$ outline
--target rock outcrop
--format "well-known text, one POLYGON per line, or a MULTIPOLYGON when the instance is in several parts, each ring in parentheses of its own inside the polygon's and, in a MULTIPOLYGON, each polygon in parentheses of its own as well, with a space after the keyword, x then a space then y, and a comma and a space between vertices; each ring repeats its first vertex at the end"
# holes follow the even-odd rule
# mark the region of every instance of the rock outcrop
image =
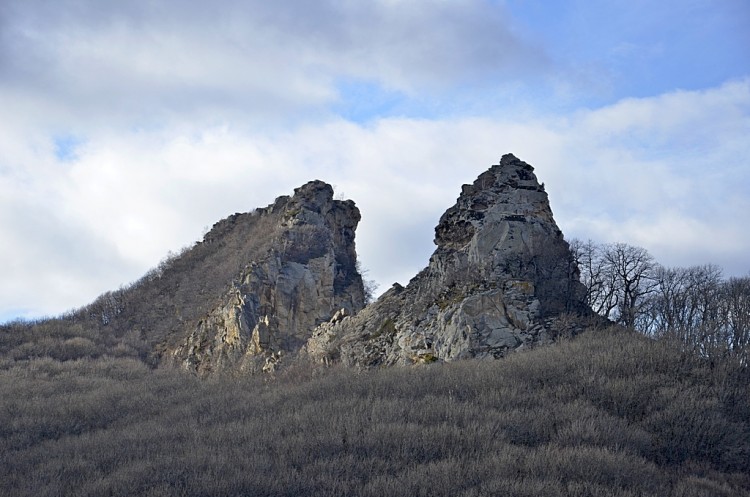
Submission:
POLYGON ((171 364, 204 375, 225 371, 266 372, 300 357, 319 363, 338 362, 366 367, 474 358, 495 358, 517 349, 548 342, 561 332, 572 333, 594 315, 584 304, 585 292, 568 246, 554 220, 546 193, 529 165, 509 154, 470 184, 463 186, 456 204, 444 213, 434 231, 436 248, 427 266, 404 287, 396 284, 366 308, 362 278, 358 271, 354 240, 360 214, 353 201, 334 200, 332 186, 320 181, 309 182, 267 207, 229 217, 215 224, 201 242, 170 257, 131 286, 106 294, 71 316, 70 320, 96 329, 126 352, 131 349, 150 364, 171 364))
MULTIPOLYGON (((296 354, 309 338, 316 325, 329 321, 340 308, 349 313, 355 313, 363 308, 365 300, 362 279, 357 270, 354 237, 360 214, 354 202, 334 200, 332 186, 320 181, 314 181, 296 189, 292 197, 279 197, 270 207, 241 215, 264 219, 245 235, 262 247, 255 250, 212 306, 201 316, 180 325, 180 329, 172 334, 174 338, 162 353, 163 358, 200 374, 237 369, 250 371, 271 370, 287 356, 296 354)), ((238 221, 236 217, 218 223, 205 237, 204 244, 221 244, 238 221)))
POLYGON ((578 318, 591 315, 583 302, 585 290, 578 279, 578 273, 568 246, 554 220, 546 192, 535 176, 532 166, 509 154, 476 179, 472 185, 464 185, 456 204, 444 213, 435 230, 436 249, 427 267, 411 280, 406 287, 396 284, 377 300, 356 315, 337 314, 335 319, 318 327, 305 346, 305 353, 316 362, 336 362, 367 367, 471 358, 500 357, 510 351, 549 341, 563 325, 568 329, 578 318))

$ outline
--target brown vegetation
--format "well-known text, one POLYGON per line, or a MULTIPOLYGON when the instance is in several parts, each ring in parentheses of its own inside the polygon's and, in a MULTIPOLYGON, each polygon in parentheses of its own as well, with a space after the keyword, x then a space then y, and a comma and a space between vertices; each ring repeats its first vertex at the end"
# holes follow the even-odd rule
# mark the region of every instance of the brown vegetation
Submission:
MULTIPOLYGON (((218 378, 204 381, 176 371, 151 369, 136 359, 97 354, 85 359, 63 360, 59 351, 37 352, 36 358, 5 356, 0 363, 0 494, 21 496, 200 495, 478 496, 483 495, 553 496, 750 496, 750 397, 748 371, 735 362, 712 365, 668 340, 656 341, 631 332, 590 332, 553 346, 513 355, 501 361, 466 361, 365 372, 337 368, 318 372, 299 365, 271 378, 218 378)), ((91 345, 77 340, 82 352, 91 345)))
POLYGON ((150 346, 152 353, 155 346, 169 340, 171 334, 182 329, 185 324, 203 316, 217 304, 216 299, 231 287, 233 280, 249 262, 268 253, 274 236, 280 235, 277 227, 279 215, 258 211, 254 213, 235 214, 215 224, 202 241, 177 253, 171 253, 155 268, 150 271, 142 278, 128 286, 102 295, 91 304, 65 314, 59 321, 61 327, 70 323, 74 326, 82 327, 97 335, 111 335, 120 338, 128 333, 135 333, 150 346))

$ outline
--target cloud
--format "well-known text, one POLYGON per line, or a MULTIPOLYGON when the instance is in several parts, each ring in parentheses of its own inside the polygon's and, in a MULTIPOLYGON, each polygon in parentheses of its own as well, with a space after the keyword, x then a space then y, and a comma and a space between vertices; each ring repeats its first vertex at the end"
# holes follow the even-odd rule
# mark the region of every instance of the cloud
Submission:
POLYGON ((730 274, 746 274, 750 237, 740 217, 750 210, 750 176, 746 162, 750 149, 745 138, 750 130, 750 82, 745 79, 704 92, 677 92, 647 99, 629 99, 599 110, 583 111, 571 117, 550 117, 522 121, 479 118, 429 120, 385 118, 369 124, 356 124, 340 119, 263 135, 225 126, 206 128, 183 125, 148 132, 102 133, 77 146, 75 159, 64 161, 55 156, 54 144, 35 153, 26 149, 24 174, 1 176, 4 243, 0 244, 0 259, 12 262, 0 289, 3 310, 29 308, 34 314, 58 312, 88 302, 99 293, 136 279, 166 254, 198 239, 204 228, 223 217, 271 203, 274 198, 315 177, 335 184, 337 192, 355 200, 364 215, 357 236, 358 250, 365 266, 384 291, 395 281, 404 283, 426 264, 432 249, 433 229, 443 211, 455 202, 462 183, 470 182, 508 151, 534 165, 549 194, 558 224, 569 237, 590 238, 604 242, 622 241, 650 249, 660 262, 670 265, 718 263, 730 274))
POLYGON ((99 119, 110 124, 118 119, 140 120, 148 125, 170 117, 192 115, 213 121, 240 116, 257 123, 321 109, 338 100, 337 85, 341 78, 371 81, 385 88, 413 94, 440 90, 471 82, 513 80, 544 64, 545 57, 540 48, 516 35, 504 10, 480 0, 446 2, 438 0, 341 2, 330 0, 312 3, 304 1, 278 2, 226 0, 218 3, 138 0, 127 2, 11 0, 4 3, 0 39, 0 89, 16 101, 31 100, 45 113, 54 108, 68 118, 99 119))
POLYGON ((750 244, 750 238, 742 226, 741 216, 750 208, 750 169, 747 162, 750 155, 750 146, 744 138, 750 131, 750 79, 729 82, 717 88, 701 91, 676 91, 652 98, 628 99, 598 110, 584 112, 557 128, 571 130, 564 139, 567 149, 586 150, 589 155, 583 159, 583 166, 573 168, 587 180, 572 184, 573 191, 560 198, 558 209, 564 218, 575 218, 568 230, 579 237, 584 232, 603 241, 624 241, 650 248, 662 263, 683 265, 713 262, 724 266, 730 274, 746 274, 750 269, 744 252, 750 244), (605 206, 598 214, 582 212, 578 204, 585 197, 585 205, 605 206))
POLYGON ((609 105, 568 111, 575 98, 560 99, 547 85, 558 85, 575 96, 586 92, 571 69, 580 61, 556 53, 549 38, 541 45, 519 30, 510 4, 484 1, 402 0, 263 2, 259 0, 94 2, 90 0, 7 0, 0 4, 0 260, 5 261, 0 286, 0 316, 55 313, 86 303, 102 292, 138 278, 166 254, 198 239, 204 228, 231 213, 251 210, 315 177, 327 181, 359 204, 363 217, 356 240, 363 262, 384 291, 394 280, 404 283, 428 262, 435 223, 467 183, 509 151, 534 165, 549 191, 557 221, 568 236, 642 244, 667 264, 717 262, 733 274, 746 274, 748 238, 737 217, 748 210, 749 81, 743 78, 704 91, 670 91, 653 97, 621 99, 609 105))

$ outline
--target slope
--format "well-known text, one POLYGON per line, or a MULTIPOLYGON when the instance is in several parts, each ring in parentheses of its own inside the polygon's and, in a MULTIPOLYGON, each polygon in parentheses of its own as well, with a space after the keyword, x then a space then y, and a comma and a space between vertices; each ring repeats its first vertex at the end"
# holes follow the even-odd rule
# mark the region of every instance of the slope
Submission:
POLYGON ((267 207, 241 214, 235 214, 215 224, 201 242, 166 261, 129 287, 103 294, 95 302, 60 318, 33 323, 15 323, 5 327, 0 335, 0 349, 13 358, 31 357, 47 354, 46 350, 61 352, 60 357, 111 355, 135 355, 153 364, 175 364, 202 374, 233 368, 259 369, 272 368, 281 356, 298 350, 316 325, 328 320, 341 308, 353 313, 364 307, 364 291, 361 277, 357 270, 354 237, 360 214, 353 202, 334 200, 332 186, 320 181, 312 181, 296 189, 293 196, 283 196, 267 207))
POLYGON ((274 377, 216 378, 201 380, 176 370, 151 370, 135 360, 107 359, 59 362, 46 358, 22 364, 0 363, 0 494, 17 496, 182 495, 461 496, 505 495, 545 497, 607 496, 612 497, 740 497, 750 495, 750 402, 748 370, 711 366, 681 352, 680 346, 621 331, 598 331, 495 361, 459 361, 415 367, 356 372, 350 368, 298 369, 291 367, 274 377))

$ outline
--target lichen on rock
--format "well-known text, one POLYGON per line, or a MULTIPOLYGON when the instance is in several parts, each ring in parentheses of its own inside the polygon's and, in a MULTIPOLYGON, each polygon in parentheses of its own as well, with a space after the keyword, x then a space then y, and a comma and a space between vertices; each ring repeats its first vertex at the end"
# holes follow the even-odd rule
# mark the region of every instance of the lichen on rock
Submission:
POLYGON ((312 181, 296 189, 292 197, 279 197, 271 206, 260 210, 256 215, 272 217, 271 232, 253 233, 249 236, 268 237, 265 249, 239 271, 229 287, 206 316, 193 323, 187 323, 188 334, 167 353, 171 360, 201 375, 236 368, 254 371, 275 369, 282 357, 295 354, 306 342, 317 325, 327 322, 340 311, 352 314, 364 307, 364 291, 361 275, 357 272, 354 234, 361 215, 353 202, 334 200, 332 187, 321 181, 312 181))
POLYGON ((551 328, 559 316, 588 316, 590 312, 583 303, 584 292, 568 245, 554 220, 546 192, 537 180, 532 166, 508 154, 469 185, 463 185, 456 203, 444 213, 435 229, 436 248, 427 267, 404 287, 395 286, 358 314, 343 321, 324 324, 314 331, 303 351, 317 362, 338 360, 345 364, 367 367, 480 357, 501 357, 510 351, 549 341, 551 328))

